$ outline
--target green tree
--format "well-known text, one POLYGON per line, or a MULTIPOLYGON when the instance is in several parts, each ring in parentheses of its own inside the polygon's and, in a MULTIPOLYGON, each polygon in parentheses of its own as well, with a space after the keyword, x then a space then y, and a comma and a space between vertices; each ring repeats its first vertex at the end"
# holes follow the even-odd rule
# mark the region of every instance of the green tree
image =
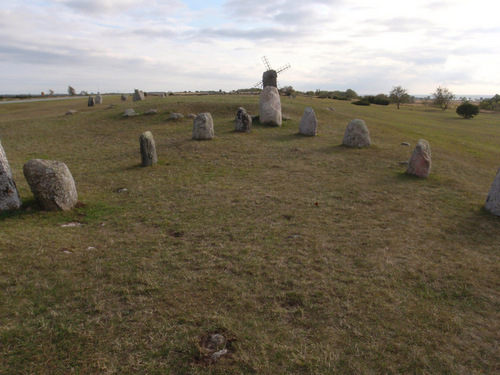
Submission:
POLYGON ((463 117, 467 119, 473 118, 475 116, 479 114, 479 107, 466 101, 465 102, 458 106, 456 110, 456 112, 458 115, 463 117))
POLYGON ((440 107, 443 111, 447 109, 449 105, 449 104, 455 97, 453 93, 447 88, 439 86, 433 94, 434 100, 434 104, 435 104, 440 107))
POLYGON ((390 90, 389 97, 392 102, 397 104, 397 108, 399 111, 400 107, 400 104, 408 102, 410 99, 410 97, 406 89, 404 89, 400 86, 396 86, 391 91, 390 90))

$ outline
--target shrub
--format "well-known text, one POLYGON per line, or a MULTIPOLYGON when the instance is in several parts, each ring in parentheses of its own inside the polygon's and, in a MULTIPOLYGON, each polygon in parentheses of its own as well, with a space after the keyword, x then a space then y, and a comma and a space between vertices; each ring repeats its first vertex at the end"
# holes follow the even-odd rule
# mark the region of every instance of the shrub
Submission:
POLYGON ((365 106, 370 106, 370 104, 367 100, 363 99, 361 100, 359 100, 352 103, 352 104, 356 105, 365 106))
POLYGON ((466 102, 457 107, 456 112, 459 115, 467 119, 473 118, 475 116, 479 114, 479 107, 476 105, 466 102))

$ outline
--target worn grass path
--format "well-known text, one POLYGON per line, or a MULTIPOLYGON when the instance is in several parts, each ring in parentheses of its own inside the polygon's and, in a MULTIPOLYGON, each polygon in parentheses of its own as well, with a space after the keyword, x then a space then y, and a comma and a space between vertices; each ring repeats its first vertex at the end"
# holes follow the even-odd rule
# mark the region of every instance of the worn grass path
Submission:
POLYGON ((120 102, 118 97, 104 97, 104 104, 87 109, 85 100, 11 104, 0 107, 0 136, 25 207, 20 211, 0 214, 0 373, 10 374, 372 374, 376 373, 455 374, 500 373, 499 335, 500 329, 500 220, 482 209, 500 162, 500 115, 482 114, 468 121, 451 112, 416 106, 360 107, 341 101, 282 97, 283 112, 291 118, 280 128, 266 128, 255 124, 250 134, 234 134, 232 122, 239 106, 257 115, 259 98, 250 96, 173 97, 164 99, 149 97, 143 102, 120 102), (65 161, 74 176, 82 206, 69 213, 40 212, 22 175, 22 165, 32 157, 65 161), (425 138, 431 145, 434 166, 428 180, 408 177, 399 162, 408 159, 419 138, 425 138), (215 141, 191 141, 191 120, 168 121, 169 112, 197 113, 211 111, 215 126, 215 141), (349 149, 339 146, 349 120, 362 117, 369 128, 374 146, 368 149, 349 149), (208 364, 199 342, 213 331, 227 336, 229 353, 216 363, 208 364), (159 163, 152 167, 140 168, 139 135, 149 129, 155 137, 159 163), (318 137, 310 138, 296 135, 304 107, 313 106, 319 121, 318 137), (128 106, 141 113, 153 107, 161 111, 157 116, 120 117, 128 106), (67 109, 80 110, 75 116, 63 116, 67 109), (79 227, 62 227, 69 222, 81 223, 79 227))

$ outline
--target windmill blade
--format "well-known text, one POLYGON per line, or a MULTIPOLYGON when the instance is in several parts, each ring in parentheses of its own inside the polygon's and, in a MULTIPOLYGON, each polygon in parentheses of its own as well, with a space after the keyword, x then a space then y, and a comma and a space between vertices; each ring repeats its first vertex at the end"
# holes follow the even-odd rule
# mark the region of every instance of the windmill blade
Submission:
POLYGON ((280 68, 276 71, 277 74, 281 74, 280 73, 291 68, 291 66, 289 63, 284 66, 280 68))
POLYGON ((268 60, 266 56, 264 56, 263 55, 262 60, 264 64, 267 69, 268 70, 272 70, 272 69, 268 60))
POLYGON ((261 81, 259 82, 252 87, 254 88, 261 88, 263 84, 263 81, 261 81))

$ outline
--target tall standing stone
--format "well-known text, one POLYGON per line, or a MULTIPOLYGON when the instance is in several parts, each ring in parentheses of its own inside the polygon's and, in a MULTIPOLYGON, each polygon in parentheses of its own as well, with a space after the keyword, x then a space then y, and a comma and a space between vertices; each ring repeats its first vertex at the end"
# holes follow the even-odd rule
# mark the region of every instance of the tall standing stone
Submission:
POLYGON ((24 165, 23 169, 24 175, 34 196, 39 202, 44 210, 51 211, 63 210, 64 211, 72 209, 78 201, 78 197, 74 180, 67 166, 62 162, 50 160, 35 159, 31 159, 24 165))
POLYGON ((242 107, 240 107, 237 112, 236 117, 234 122, 235 126, 235 131, 238 132, 251 132, 252 120, 251 116, 247 113, 246 109, 242 107))
POLYGON ((21 207, 22 203, 17 190, 5 152, 0 142, 0 211, 18 209, 21 207))
POLYGON ((143 91, 136 89, 135 88, 133 96, 133 100, 134 102, 137 101, 145 100, 145 97, 143 91))
POLYGON ((299 124, 299 133, 304 135, 311 136, 316 136, 317 134, 317 120, 315 114, 315 113, 312 107, 306 107, 306 108, 302 117, 299 124))
POLYGON ((121 97, 121 101, 127 101, 128 95, 124 94, 122 94, 121 97))
POLYGON ((152 165, 158 162, 155 143, 152 133, 149 131, 145 131, 147 132, 142 133, 139 140, 140 142, 141 164, 144 167, 152 165))
POLYGON ((262 91, 260 95, 259 106, 259 117, 260 121, 263 125, 274 126, 282 126, 282 120, 281 105, 279 93, 276 87, 270 86, 266 86, 262 91))
POLYGON ((277 87, 277 72, 274 70, 268 70, 263 73, 263 80, 262 78, 264 88, 268 86, 277 87))
POLYGON ((197 115, 193 122, 193 130, 192 139, 197 140, 210 140, 214 138, 214 126, 212 117, 210 113, 202 113, 197 115))
POLYGON ((369 131, 364 121, 360 119, 353 119, 348 125, 346 129, 342 143, 343 146, 354 147, 368 147, 371 145, 371 141, 369 131))
POLYGON ((426 140, 422 139, 418 141, 418 142, 409 161, 406 173, 420 177, 425 178, 429 176, 431 168, 431 152, 429 143, 426 140))
POLYGON ((103 100, 102 96, 103 95, 97 94, 95 98, 95 104, 102 104, 103 100))
POLYGON ((93 97, 89 97, 88 100, 88 107, 93 107, 95 103, 95 102, 93 97))
POLYGON ((500 216, 500 169, 499 169, 490 190, 486 201, 485 208, 496 216, 500 216))

